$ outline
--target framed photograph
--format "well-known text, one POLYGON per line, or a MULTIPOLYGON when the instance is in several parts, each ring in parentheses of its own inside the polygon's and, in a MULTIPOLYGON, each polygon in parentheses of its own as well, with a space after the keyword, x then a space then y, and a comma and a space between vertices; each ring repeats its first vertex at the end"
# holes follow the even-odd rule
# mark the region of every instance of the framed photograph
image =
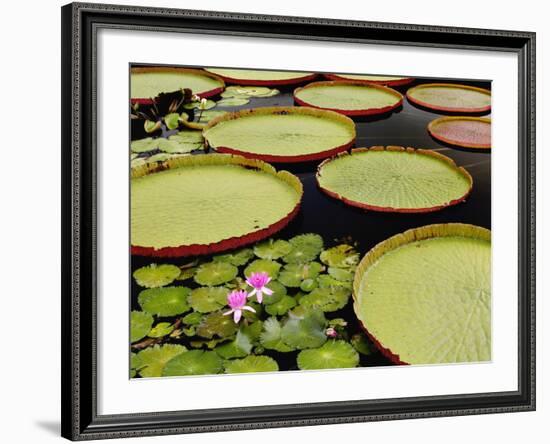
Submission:
POLYGON ((62 8, 63 186, 62 435, 76 440, 523 411, 535 409, 535 78, 534 33, 520 32, 74 3, 62 8))

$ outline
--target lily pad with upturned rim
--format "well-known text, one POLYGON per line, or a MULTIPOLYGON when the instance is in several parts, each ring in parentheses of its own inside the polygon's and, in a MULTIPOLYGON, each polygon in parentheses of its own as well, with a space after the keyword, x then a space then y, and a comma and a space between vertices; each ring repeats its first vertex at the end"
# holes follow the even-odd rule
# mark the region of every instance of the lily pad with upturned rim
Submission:
POLYGON ((452 159, 434 151, 391 146, 383 147, 359 148, 321 163, 318 168, 316 177, 318 185, 324 193, 349 205, 369 210, 387 212, 419 213, 436 211, 463 202, 471 192, 473 184, 472 176, 463 168, 457 167, 452 159))
POLYGON ((259 159, 269 162, 299 162, 322 159, 347 150, 355 141, 355 126, 352 120, 336 112, 306 107, 262 107, 225 114, 210 121, 202 132, 209 146, 219 152, 238 154, 251 158, 259 159))
POLYGON ((214 351, 191 350, 184 353, 179 354, 167 362, 164 367, 162 374, 164 376, 178 376, 197 375, 218 374, 222 369, 223 363, 221 358, 214 351))
POLYGON ((448 144, 464 148, 477 149, 491 149, 491 119, 487 118, 463 116, 448 116, 435 119, 428 124, 428 131, 433 138, 448 144))
POLYGON ((270 372, 275 372, 279 370, 279 367, 276 361, 272 358, 268 356, 258 356, 252 355, 245 358, 226 361, 225 366, 225 373, 247 373, 270 372))
POLYGON ((315 349, 303 350, 298 354, 297 359, 298 367, 302 370, 333 369, 340 368, 351 368, 356 367, 359 363, 359 355, 351 345, 344 341, 338 340, 330 340, 320 347, 315 349))
POLYGON ((139 286, 150 288, 162 287, 171 283, 179 276, 181 271, 177 266, 169 264, 151 264, 148 266, 142 267, 134 271, 133 276, 139 286))
POLYGON ((482 113, 490 111, 491 107, 491 91, 481 88, 465 85, 441 83, 432 83, 428 84, 422 84, 409 89, 406 94, 409 101, 417 105, 437 111, 443 112, 466 113, 482 113))
POLYGON ((131 237, 133 254, 168 257, 214 253, 233 249, 268 237, 286 226, 297 214, 303 191, 303 186, 297 177, 285 171, 277 172, 272 166, 261 161, 223 154, 208 154, 204 155, 180 157, 166 161, 161 166, 145 165, 132 169, 131 192, 131 237))
POLYGON ((138 302, 144 311, 159 316, 173 316, 185 313, 190 309, 187 299, 190 292, 189 288, 177 286, 153 288, 142 290, 138 296, 138 302))
POLYGON ((402 105, 403 97, 400 93, 390 88, 384 86, 351 81, 325 81, 311 83, 294 91, 294 101, 300 105, 307 106, 334 111, 349 116, 367 116, 388 113, 402 105))
POLYGON ((491 359, 491 235, 489 230, 478 226, 456 223, 430 225, 409 230, 385 240, 369 251, 359 264, 354 281, 354 310, 370 338, 383 354, 396 363, 421 364, 487 361, 491 359))
POLYGON ((224 68, 206 68, 207 71, 217 75, 224 79, 227 83, 231 83, 241 85, 266 86, 287 85, 291 85, 311 80, 315 78, 317 74, 305 72, 282 71, 264 70, 238 69, 224 68))
POLYGON ((331 80, 342 80, 347 81, 351 80, 368 84, 376 84, 393 87, 402 86, 413 82, 415 78, 407 77, 377 75, 348 74, 325 74, 325 77, 331 80))

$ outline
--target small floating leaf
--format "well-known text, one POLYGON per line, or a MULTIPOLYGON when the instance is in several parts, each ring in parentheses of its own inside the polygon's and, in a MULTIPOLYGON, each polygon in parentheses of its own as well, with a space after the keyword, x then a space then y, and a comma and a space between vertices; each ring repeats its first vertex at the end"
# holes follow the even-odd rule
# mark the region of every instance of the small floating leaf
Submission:
POLYGON ((326 320, 322 311, 317 309, 306 311, 302 316, 291 315, 282 328, 281 333, 281 339, 288 345, 294 348, 303 349, 320 347, 327 339, 325 332, 326 320))
MULTIPOLYGON (((184 105, 183 104, 183 108, 188 109, 200 109, 201 107, 201 101, 197 101, 195 102, 191 102, 184 105)), ((209 99, 205 101, 205 102, 202 106, 202 110, 207 110, 215 107, 217 103, 209 99)))
POLYGON ((201 287, 191 291, 188 301, 192 308, 197 312, 206 313, 218 310, 227 304, 227 300, 228 290, 224 287, 201 287))
POLYGON ((222 368, 222 360, 214 351, 191 350, 184 353, 179 354, 167 362, 163 370, 163 376, 175 376, 198 375, 215 374, 220 372, 222 368))
POLYGON ((332 340, 327 342, 319 348, 301 351, 298 355, 297 359, 298 367, 302 370, 326 369, 345 368, 352 368, 357 366, 359 362, 359 356, 352 346, 344 341, 338 340, 332 340))
POLYGON ((226 338, 236 333, 237 327, 231 316, 224 315, 220 310, 209 314, 203 318, 196 331, 199 336, 209 339, 213 338, 215 336, 222 338, 226 338))
POLYGON ((298 304, 293 297, 286 295, 282 296, 280 300, 272 304, 265 306, 265 311, 269 314, 274 316, 277 315, 283 315, 289 311, 292 308, 298 304))
POLYGON ((323 240, 321 236, 311 233, 296 236, 289 240, 293 248, 290 253, 284 256, 283 260, 288 263, 300 263, 309 262, 315 259, 319 254, 323 248, 323 240))
POLYGON ((158 145, 158 139, 154 139, 150 137, 146 138, 132 141, 131 144, 131 151, 135 153, 139 153, 151 151, 157 149, 158 145))
POLYGON ((169 130, 173 130, 179 127, 179 119, 180 117, 178 113, 169 113, 171 114, 167 114, 164 118, 164 121, 166 126, 169 130))
POLYGON ((197 118, 196 116, 197 121, 203 123, 207 123, 211 120, 219 116, 223 115, 227 113, 227 111, 213 110, 207 110, 202 112, 202 114, 197 113, 197 118))
POLYGON ((248 277, 255 272, 266 272, 272 279, 276 279, 278 275, 281 265, 277 262, 271 260, 263 259, 257 259, 247 266, 244 272, 245 276, 248 277))
POLYGON ((142 287, 151 288, 161 287, 171 283, 180 275, 180 270, 176 265, 162 264, 164 265, 151 264, 151 265, 140 268, 134 271, 133 276, 137 283, 142 287))
POLYGON ((252 355, 245 358, 227 361, 225 365, 225 373, 246 373, 269 372, 274 372, 279 370, 278 364, 273 358, 266 356, 256 356, 252 355))
POLYGON ((174 326, 171 323, 167 322, 160 322, 151 329, 147 336, 151 337, 152 338, 160 338, 168 335, 174 330, 174 326))
POLYGON ((189 279, 193 277, 195 273, 197 268, 196 267, 192 267, 190 268, 186 268, 181 270, 180 274, 176 279, 180 281, 188 280, 189 279))
POLYGON ((310 278, 303 280, 300 285, 300 289, 305 292, 310 292, 314 290, 317 286, 318 284, 316 280, 311 278, 310 278))
POLYGON ((187 350, 184 346, 175 344, 166 344, 161 346, 157 345, 145 349, 136 354, 134 361, 135 368, 138 369, 139 374, 143 377, 159 377, 161 376, 166 363, 176 356, 187 351, 187 350))
POLYGON ((218 107, 235 107, 244 105, 249 103, 249 99, 242 97, 232 97, 228 98, 225 98, 217 102, 218 107))
POLYGON ((236 277, 238 273, 238 268, 229 263, 217 261, 219 262, 212 262, 200 265, 194 277, 195 282, 201 285, 213 286, 222 284, 230 281, 236 277))
POLYGON ((246 264, 254 255, 253 250, 249 248, 245 248, 233 253, 217 255, 212 258, 214 262, 215 261, 227 262, 233 265, 238 266, 242 266, 246 264))
POLYGON ((323 266, 317 262, 309 262, 307 263, 293 263, 285 265, 283 269, 280 273, 279 279, 282 284, 288 287, 300 287, 303 280, 310 279, 315 279, 323 269, 323 266))
POLYGON ((365 335, 359 333, 352 336, 350 341, 353 347, 360 353, 367 356, 372 354, 372 352, 368 340, 365 335))
POLYGON ((144 129, 146 133, 152 133, 160 129, 161 129, 161 121, 156 121, 146 120, 144 123, 144 129))
POLYGON ((283 240, 278 240, 270 239, 266 241, 258 244, 254 247, 254 251, 255 255, 262 259, 267 259, 271 260, 278 259, 284 256, 289 253, 292 249, 292 245, 287 241, 283 240))
POLYGON ((185 316, 181 319, 182 323, 186 325, 197 325, 201 322, 202 318, 203 317, 201 313, 197 312, 191 312, 185 316))
POLYGON ((317 281, 320 288, 344 288, 348 290, 348 293, 351 293, 352 283, 338 280, 331 276, 326 274, 318 275, 317 281))
POLYGON ((342 244, 323 251, 320 256, 321 261, 331 267, 343 268, 347 268, 354 267, 358 264, 359 260, 359 255, 357 251, 351 246, 346 244, 342 244))
POLYGON ((130 318, 130 341, 133 343, 143 338, 148 334, 151 329, 153 322, 153 318, 151 314, 139 311, 132 311, 130 318))
POLYGON ((171 138, 167 139, 162 138, 159 142, 159 149, 166 153, 177 153, 184 154, 189 153, 195 150, 198 150, 202 148, 202 143, 193 143, 187 142, 177 138, 172 138, 172 135, 171 138))
POLYGON ((249 355, 252 349, 252 343, 249 337, 245 333, 238 331, 236 336, 234 340, 226 343, 215 348, 215 352, 221 357, 225 359, 241 358, 249 355))
POLYGON ((273 304, 278 302, 287 294, 287 290, 285 286, 283 286, 280 282, 276 281, 272 281, 267 284, 267 287, 273 291, 273 295, 264 295, 263 302, 266 306, 267 305, 273 304))
POLYGON ((289 352, 295 349, 292 347, 286 344, 282 341, 281 334, 282 329, 280 323, 276 317, 271 317, 263 322, 263 330, 260 336, 260 343, 265 349, 269 349, 281 352, 289 352))
POLYGON ((138 296, 138 301, 143 310, 149 313, 160 316, 173 316, 181 314, 189 310, 189 306, 187 300, 190 290, 189 288, 171 286, 173 287, 152 288, 141 291, 138 296))
POLYGON ((331 288, 319 288, 315 289, 310 293, 302 297, 299 304, 307 308, 319 308, 325 312, 331 312, 336 311, 342 308, 347 304, 350 294, 345 288, 337 287, 331 288))
POLYGON ((342 282, 350 282, 352 281, 354 276, 354 272, 345 269, 333 267, 329 267, 328 270, 328 274, 335 279, 342 282))

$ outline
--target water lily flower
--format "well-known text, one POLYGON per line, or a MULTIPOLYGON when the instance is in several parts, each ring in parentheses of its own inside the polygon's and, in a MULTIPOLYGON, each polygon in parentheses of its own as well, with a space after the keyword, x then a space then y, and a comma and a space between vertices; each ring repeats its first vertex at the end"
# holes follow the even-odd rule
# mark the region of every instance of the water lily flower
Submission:
POLYGON ((325 332, 326 336, 333 338, 337 337, 338 336, 338 332, 332 327, 328 327, 325 332))
POLYGON ((250 311, 255 313, 256 312, 254 308, 247 305, 245 305, 247 301, 247 295, 246 291, 242 290, 235 290, 228 294, 227 299, 228 304, 231 310, 228 311, 222 314, 227 315, 233 314, 233 318, 235 323, 239 322, 242 316, 242 311, 245 310, 250 311))
POLYGON ((265 286, 272 280, 267 272, 254 272, 247 278, 246 283, 254 289, 248 294, 248 297, 256 296, 258 302, 262 304, 263 296, 264 294, 269 296, 273 294, 273 291, 265 286))
POLYGON ((199 109, 204 110, 206 108, 207 104, 207 99, 203 98, 200 101, 199 109))

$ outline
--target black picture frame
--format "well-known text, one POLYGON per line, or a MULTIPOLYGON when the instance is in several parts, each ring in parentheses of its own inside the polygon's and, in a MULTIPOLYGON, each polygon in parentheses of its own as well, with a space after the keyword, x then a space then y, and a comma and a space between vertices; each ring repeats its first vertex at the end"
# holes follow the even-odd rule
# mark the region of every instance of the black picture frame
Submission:
POLYGON ((523 411, 535 410, 535 33, 525 32, 295 17, 274 16, 78 3, 73 3, 62 7, 62 323, 62 437, 77 440, 278 427, 523 411), (519 65, 519 136, 518 145, 519 173, 519 230, 518 234, 519 252, 518 387, 516 391, 459 395, 284 405, 162 412, 101 416, 97 414, 96 357, 96 180, 97 174, 95 137, 96 125, 96 33, 98 28, 183 32, 360 43, 393 44, 430 47, 512 52, 517 54, 519 65))

